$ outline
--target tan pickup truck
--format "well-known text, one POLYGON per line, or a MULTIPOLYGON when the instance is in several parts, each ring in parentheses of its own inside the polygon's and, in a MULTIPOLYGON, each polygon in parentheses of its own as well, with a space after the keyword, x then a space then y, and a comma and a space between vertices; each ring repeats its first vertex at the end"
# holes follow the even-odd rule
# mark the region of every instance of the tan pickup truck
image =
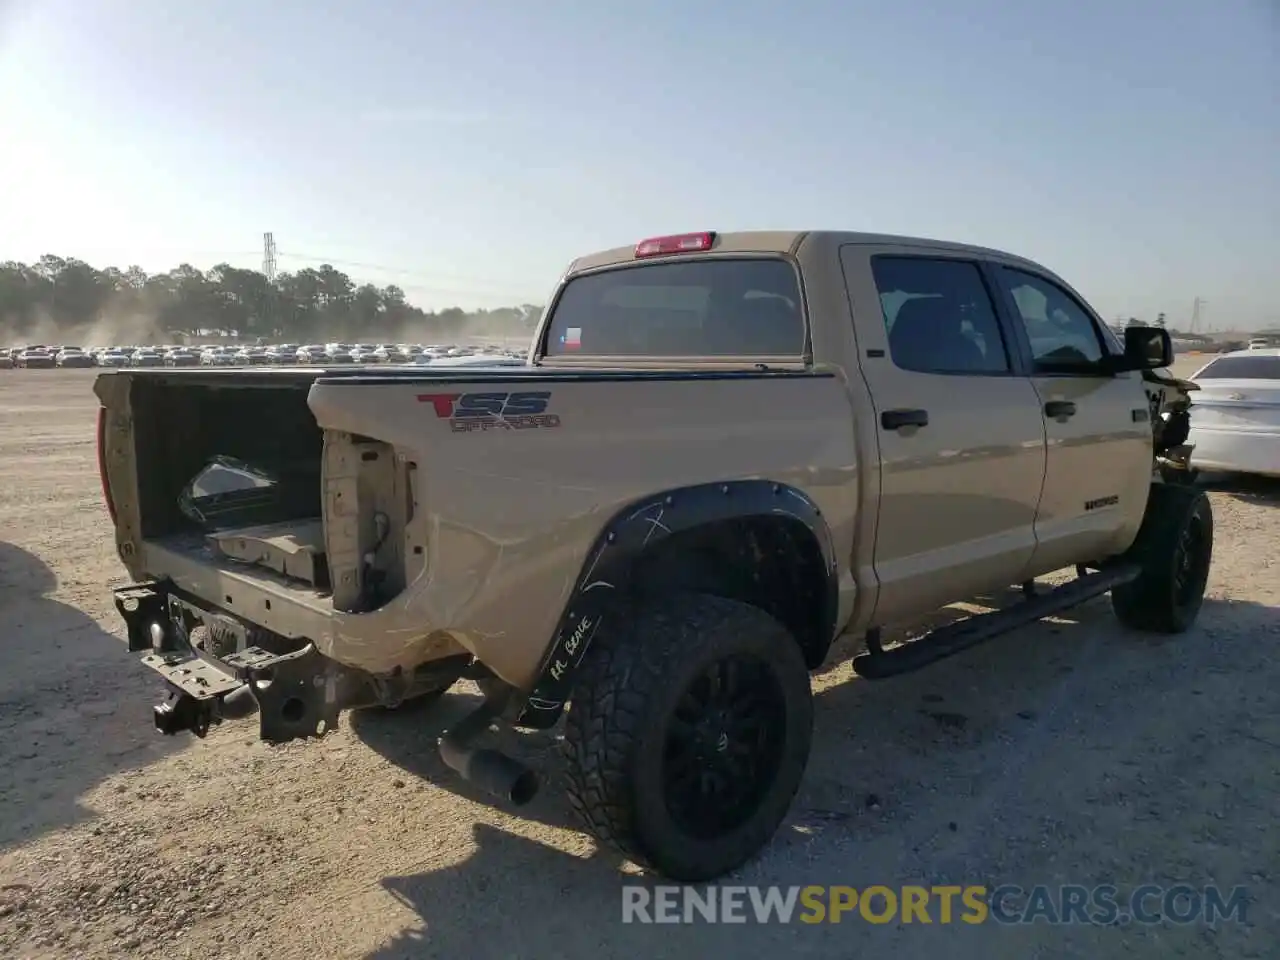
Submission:
POLYGON ((136 582, 116 592, 132 649, 166 680, 172 695, 155 710, 161 731, 193 730, 257 711, 262 738, 277 741, 323 733, 345 710, 436 697, 463 675, 480 683, 485 704, 440 741, 442 757, 463 776, 518 804, 537 789, 534 772, 482 743, 494 721, 545 729, 565 718, 569 798, 588 830, 639 862, 681 881, 716 877, 749 859, 776 831, 801 780, 811 741, 810 677, 841 633, 866 639, 856 672, 872 680, 900 674, 1108 591, 1120 620, 1134 628, 1179 633, 1196 619, 1209 571, 1214 525, 1206 496, 1175 479, 1184 457, 1189 385, 1158 374, 1173 356, 1164 330, 1129 327, 1122 343, 1068 285, 1040 265, 1006 253, 950 243, 848 232, 752 232, 661 237, 575 260, 552 296, 524 368, 123 370, 98 377, 100 465, 121 559, 136 582), (1019 602, 891 648, 881 643, 881 628, 1011 584, 1024 588, 1019 602), (1076 577, 1052 588, 1035 579, 1067 567, 1076 577))

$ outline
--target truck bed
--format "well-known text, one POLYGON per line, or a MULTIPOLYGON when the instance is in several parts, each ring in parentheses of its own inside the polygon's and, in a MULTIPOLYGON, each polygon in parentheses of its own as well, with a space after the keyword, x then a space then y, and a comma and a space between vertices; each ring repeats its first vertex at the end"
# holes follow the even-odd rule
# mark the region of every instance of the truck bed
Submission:
POLYGON ((201 533, 182 533, 143 541, 143 564, 148 570, 163 571, 181 589, 195 596, 216 599, 227 611, 247 618, 285 636, 304 637, 311 635, 304 624, 311 623, 310 631, 333 612, 332 594, 258 565, 247 565, 216 555, 201 533))
POLYGON ((804 491, 824 510, 842 552, 852 549, 856 458, 846 386, 831 372, 803 368, 753 370, 727 364, 688 370, 560 367, 445 370, 382 368, 156 369, 102 373, 95 388, 104 404, 103 463, 121 557, 136 581, 166 579, 192 600, 289 638, 310 640, 330 658, 376 675, 414 667, 440 649, 442 633, 466 649, 491 649, 486 662, 503 680, 529 684, 582 565, 603 527, 658 490, 736 478, 770 478, 804 491), (178 506, 182 491, 213 457, 228 457, 281 477, 289 492, 248 521, 226 524, 221 536, 267 525, 289 541, 324 541, 313 557, 328 567, 328 590, 303 566, 286 575, 288 560, 245 562, 218 555, 206 540, 209 532, 178 506))

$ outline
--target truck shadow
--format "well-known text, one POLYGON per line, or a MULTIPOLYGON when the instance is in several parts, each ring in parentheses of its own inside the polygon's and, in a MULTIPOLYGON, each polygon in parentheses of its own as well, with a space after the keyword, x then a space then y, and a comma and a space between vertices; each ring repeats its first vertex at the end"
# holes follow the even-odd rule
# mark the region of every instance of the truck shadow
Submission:
POLYGON ((123 644, 78 609, 49 597, 58 584, 51 569, 35 555, 13 544, 0 542, 0 766, 6 773, 0 780, 0 850, 49 831, 71 825, 93 815, 78 799, 111 774, 150 763, 177 747, 176 743, 156 737, 145 715, 146 693, 155 691, 123 649, 123 644))
MULTIPOLYGON (((1226 674, 1218 639, 1253 634, 1259 640, 1229 671, 1261 671, 1272 652, 1264 640, 1274 609, 1258 604, 1208 599, 1196 629, 1180 637, 1149 637, 1119 630, 1105 596, 1052 621, 1043 621, 910 675, 878 682, 855 680, 847 661, 860 644, 846 640, 833 652, 829 667, 815 677, 815 736, 809 768, 788 819, 764 854, 725 882, 775 884, 917 882, 907 878, 967 870, 1010 842, 993 830, 994 809, 1038 823, 1044 807, 1020 797, 1027 783, 1044 782, 1045 757, 1057 771, 1072 771, 1069 790, 1104 793, 1115 788, 1114 774, 1127 775, 1149 763, 1142 750, 1155 749, 1165 758, 1186 750, 1181 704, 1194 701, 1198 724, 1241 723, 1239 701, 1227 696, 1200 696, 1206 675, 1226 674), (1127 717, 1171 717, 1146 746, 1116 753, 1117 731, 1127 717)), ((655 884, 653 878, 622 874, 620 859, 606 853, 584 858, 487 824, 475 826, 475 852, 465 861, 444 870, 384 878, 384 889, 422 918, 421 928, 407 930, 369 955, 371 960, 441 956, 685 956, 733 941, 754 954, 793 948, 795 929, 751 924, 734 930, 697 925, 620 927, 622 883, 655 884), (501 896, 503 909, 459 912, 456 904, 501 896)), ((426 777, 480 802, 494 803, 461 784, 417 734, 419 722, 391 715, 362 717, 359 734, 373 748, 414 775, 426 777)), ((556 782, 560 769, 554 734, 512 735, 502 743, 544 775, 546 786, 536 801, 516 814, 575 830, 556 782)), ((477 700, 457 699, 431 729, 441 730, 477 700)), ((847 930, 828 944, 835 952, 852 953, 847 930)), ((977 598, 982 607, 1017 598, 1014 590, 1008 596, 977 598)), ((955 610, 942 612, 930 626, 966 615, 955 610)), ((888 929, 863 927, 871 938, 888 929)), ((1259 751, 1277 746, 1259 738, 1259 751)))
MULTIPOLYGON (((393 711, 355 711, 347 721, 353 733, 374 751, 410 775, 447 789, 459 796, 480 804, 506 808, 502 801, 464 781, 441 760, 436 744, 441 734, 482 704, 482 697, 472 684, 461 682, 436 704, 422 707, 411 703, 393 711)), ((558 726, 554 731, 525 733, 505 728, 492 729, 483 742, 523 762, 537 773, 540 784, 539 792, 529 804, 513 809, 517 816, 557 827, 577 829, 568 816, 558 789, 563 771, 559 748, 561 737, 558 726)))
MULTIPOLYGON (((371 749, 412 776, 446 787, 461 797, 481 804, 502 805, 500 801, 465 781, 442 762, 435 744, 442 734, 483 702, 474 685, 464 681, 456 685, 442 700, 422 707, 412 702, 392 711, 353 711, 348 722, 353 733, 371 749)), ((517 809, 520 816, 558 827, 576 828, 557 796, 563 770, 559 746, 562 739, 562 724, 550 731, 526 732, 500 727, 490 730, 485 743, 511 755, 537 771, 542 786, 533 802, 517 809)), ((833 647, 825 668, 817 676, 817 724, 821 726, 822 700, 831 693, 824 686, 825 680, 843 668, 854 654, 861 651, 861 642, 842 637, 833 647)), ((904 639, 966 615, 963 611, 944 609, 929 620, 885 634, 885 643, 904 639)), ((975 598, 973 602, 986 606, 1013 602, 1020 597, 1015 589, 997 595, 975 598)))
POLYGON ((1271 506, 1280 506, 1280 478, 1238 474, 1216 474, 1201 480, 1200 485, 1208 491, 1232 497, 1243 502, 1271 506))

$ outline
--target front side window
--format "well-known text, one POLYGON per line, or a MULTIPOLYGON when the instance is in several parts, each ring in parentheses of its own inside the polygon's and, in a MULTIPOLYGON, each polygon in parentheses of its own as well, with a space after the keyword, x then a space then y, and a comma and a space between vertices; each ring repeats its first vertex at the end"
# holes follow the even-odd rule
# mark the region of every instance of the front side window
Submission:
POLYGON ((548 325, 545 354, 551 357, 802 357, 806 333, 802 301, 795 267, 781 258, 699 258, 676 262, 657 262, 579 275, 568 282, 556 302, 548 325))
POLYGON ((1026 328, 1033 360, 1037 366, 1045 369, 1087 367, 1101 361, 1104 351, 1097 329, 1091 317, 1077 301, 1056 284, 1042 277, 1012 268, 998 267, 997 272, 1005 291, 1010 297, 1017 316, 1026 328))
POLYGON ((915 257, 873 256, 872 269, 880 298, 893 363, 901 369, 917 372, 947 374, 986 374, 1010 372, 1010 361, 989 292, 977 264, 961 260, 915 257))

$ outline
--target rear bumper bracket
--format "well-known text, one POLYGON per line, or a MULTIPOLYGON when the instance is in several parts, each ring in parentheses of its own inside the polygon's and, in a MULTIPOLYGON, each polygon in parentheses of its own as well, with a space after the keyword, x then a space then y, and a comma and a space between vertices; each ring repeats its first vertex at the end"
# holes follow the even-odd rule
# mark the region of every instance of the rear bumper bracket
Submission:
POLYGON ((256 711, 259 715, 261 739, 278 743, 321 734, 336 727, 341 710, 368 698, 372 677, 344 667, 321 654, 311 642, 291 652, 275 653, 254 645, 221 657, 193 647, 182 616, 175 615, 175 609, 194 610, 189 600, 174 595, 166 582, 150 581, 115 590, 115 603, 126 622, 129 651, 146 653, 139 659, 163 679, 173 693, 169 701, 155 707, 155 723, 160 732, 171 734, 186 730, 203 737, 211 725, 256 711))

